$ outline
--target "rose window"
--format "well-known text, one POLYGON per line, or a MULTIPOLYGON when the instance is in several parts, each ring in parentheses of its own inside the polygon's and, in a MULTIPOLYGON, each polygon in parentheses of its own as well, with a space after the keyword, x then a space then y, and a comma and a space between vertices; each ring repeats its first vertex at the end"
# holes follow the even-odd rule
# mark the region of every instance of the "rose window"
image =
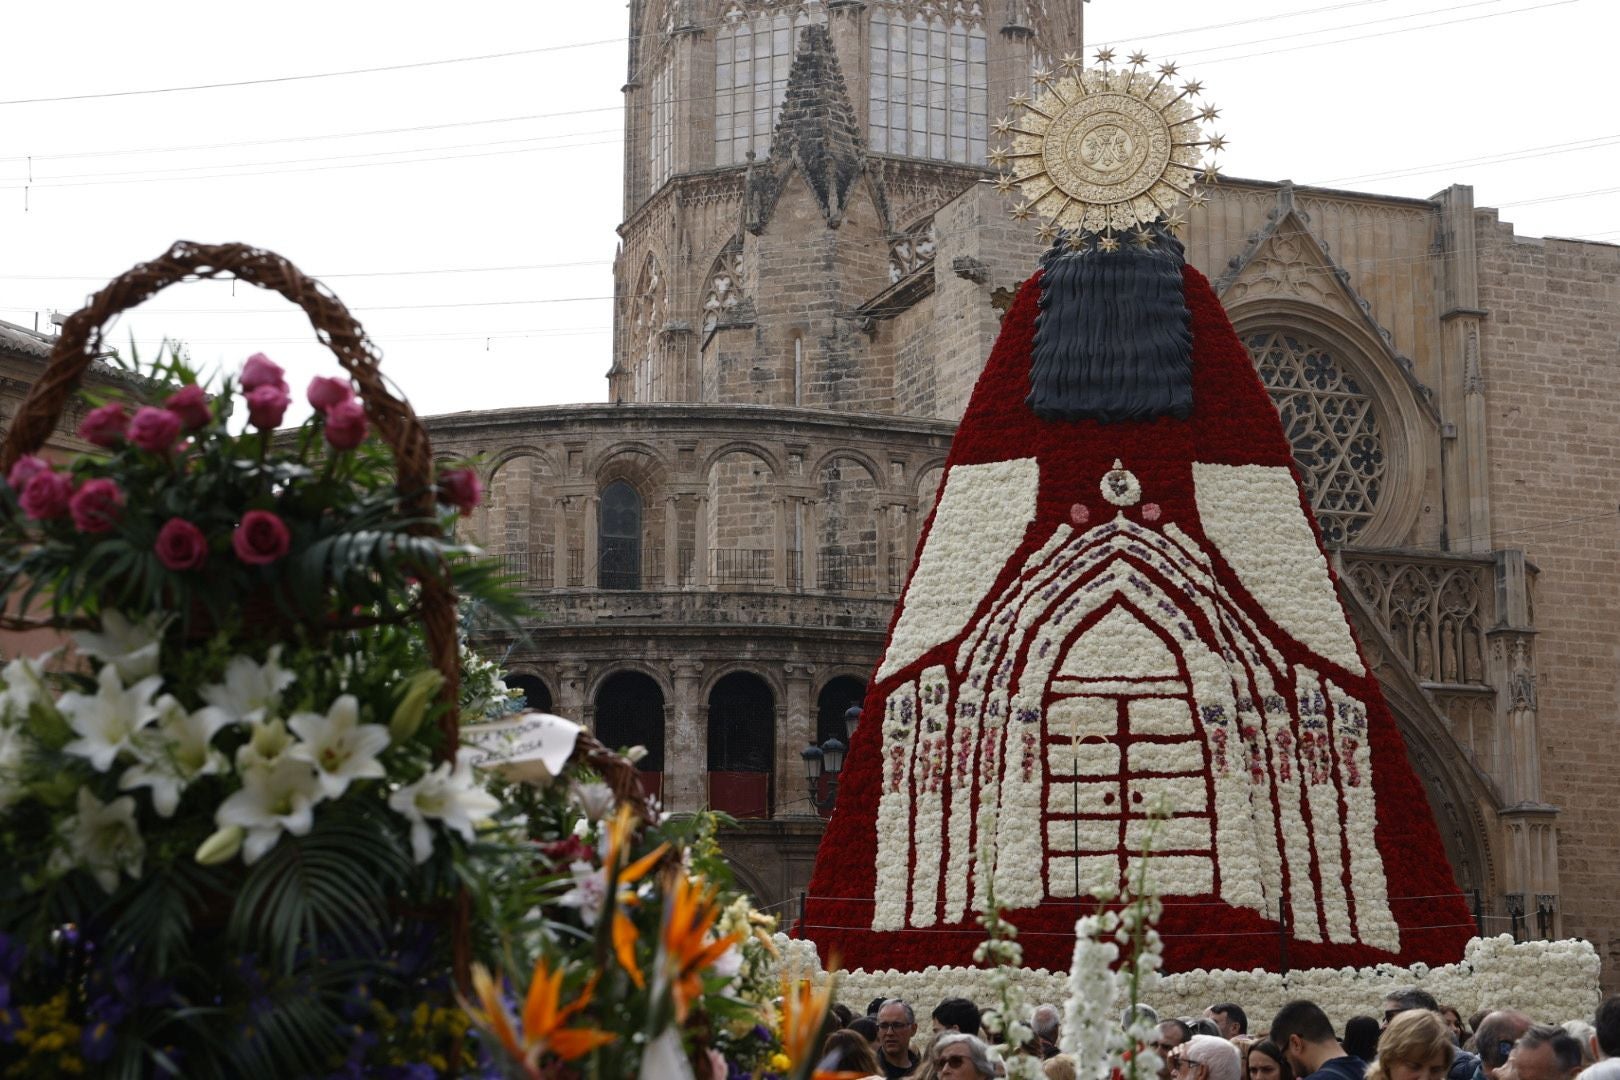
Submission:
POLYGON ((1374 515, 1383 489, 1386 467, 1384 441, 1372 400, 1328 348, 1311 339, 1279 331, 1264 331, 1248 335, 1246 344, 1279 414, 1326 543, 1339 546, 1354 541, 1374 515))

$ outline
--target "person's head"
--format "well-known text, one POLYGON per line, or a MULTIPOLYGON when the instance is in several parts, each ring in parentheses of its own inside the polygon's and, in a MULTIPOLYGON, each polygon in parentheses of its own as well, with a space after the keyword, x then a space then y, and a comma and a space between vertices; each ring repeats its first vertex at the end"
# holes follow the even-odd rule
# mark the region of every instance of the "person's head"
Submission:
POLYGON ((1286 1004, 1273 1018, 1269 1037, 1283 1052, 1297 1077, 1312 1073, 1324 1054, 1337 1057, 1338 1045, 1331 1022, 1324 1011, 1312 1001, 1296 1000, 1286 1004))
POLYGON ((971 1000, 964 998, 947 998, 940 1002, 931 1014, 935 1032, 948 1031, 977 1035, 981 1025, 981 1014, 979 1009, 971 1000))
POLYGON ((1510 1010, 1501 1010, 1488 1013, 1475 1026, 1475 1045, 1482 1062, 1482 1069, 1486 1080, 1498 1080, 1497 1072, 1504 1067, 1516 1042, 1530 1026, 1531 1021, 1525 1014, 1510 1010))
POLYGON ((1150 1026, 1159 1023, 1160 1017, 1156 1010, 1145 1004, 1138 1003, 1122 1010, 1120 1021, 1122 1027, 1128 1027, 1141 1020, 1150 1026))
POLYGON ((990 1059, 987 1045, 973 1034, 950 1033, 939 1036, 933 1043, 931 1054, 936 1076, 941 1080, 991 1080, 995 1075, 995 1068, 990 1059))
POLYGON ((1214 1021, 1206 1017, 1197 1017, 1193 1018, 1184 1018, 1183 1022, 1186 1023, 1192 1035, 1204 1035, 1221 1037, 1219 1028, 1214 1021))
POLYGON ((1178 1049, 1176 1066, 1172 1072, 1176 1080, 1240 1080, 1241 1060, 1237 1049, 1227 1040, 1215 1035, 1196 1034, 1178 1049))
POLYGON ((856 1032, 848 1029, 840 1029, 830 1033, 824 1042, 821 1059, 817 1066, 819 1070, 856 1072, 865 1075, 877 1074, 881 1069, 875 1052, 871 1044, 856 1032))
POLYGON ((1368 1016, 1355 1016, 1346 1021, 1343 1043, 1346 1053, 1368 1063, 1376 1058, 1381 1031, 1381 1027, 1378 1019, 1368 1016))
POLYGON ((1469 1037, 1470 1031, 1464 1023, 1459 1011, 1455 1006, 1441 1005, 1440 1014, 1452 1031, 1454 1040, 1459 1046, 1469 1037))
POLYGON ((1046 1080, 1077 1080, 1076 1062, 1072 1055, 1060 1054, 1044 1061, 1043 1069, 1046 1080))
POLYGON ((1252 1044, 1247 1052, 1247 1061, 1249 1080, 1294 1080, 1294 1073, 1282 1051, 1275 1042, 1265 1038, 1252 1044))
POLYGON ((1444 1080, 1456 1054, 1456 1048, 1449 1029, 1436 1011, 1418 1007, 1398 1012, 1385 1026, 1382 1037, 1377 1041, 1377 1058, 1368 1073, 1368 1080, 1444 1080))
POLYGON ((1497 1073, 1504 1080, 1568 1080, 1581 1070, 1582 1060, 1578 1042, 1562 1028, 1551 1025, 1532 1024, 1520 1037, 1509 1053, 1507 1062, 1497 1073))
POLYGON ((875 1017, 882 1006, 889 998, 881 996, 873 999, 868 1005, 866 1011, 866 1015, 875 1017))
POLYGON ((1246 1013, 1242 1007, 1234 1003, 1226 1002, 1210 1005, 1203 1015, 1217 1026, 1217 1034, 1224 1038, 1230 1039, 1234 1036, 1248 1034, 1248 1023, 1246 1013))
POLYGON ((853 1011, 849 1006, 842 1003, 835 1003, 829 1008, 839 1028, 846 1028, 853 1018, 853 1011))
POLYGON ((1568 1034, 1575 1038, 1581 1051, 1583 1069, 1595 1063, 1596 1058, 1595 1043, 1595 1029, 1592 1024, 1580 1019, 1571 1019, 1560 1025, 1568 1034))
POLYGON ((878 1028, 876 1019, 872 1016, 862 1016, 854 1018, 847 1026, 847 1030, 859 1033, 868 1043, 876 1047, 878 1039, 878 1028))
POLYGON ((1055 1005, 1043 1004, 1035 1008, 1032 1017, 1031 1026, 1036 1037, 1042 1043, 1055 1046, 1059 1043, 1062 1013, 1055 1005))
POLYGON ((1598 1008, 1594 1018, 1596 1053, 1599 1058, 1620 1057, 1620 994, 1605 999, 1598 1008))
POLYGON ((1386 1027, 1399 1014, 1409 1010, 1420 1009, 1438 1012, 1440 1007, 1437 1001, 1430 993, 1414 987, 1395 991, 1384 998, 1382 1005, 1382 1026, 1386 1027))
POLYGON ((878 1041, 877 1047, 881 1055, 892 1063, 898 1064, 910 1061, 909 1045, 917 1030, 915 1016, 911 1006, 901 999, 892 998, 884 1001, 877 1012, 878 1041))
POLYGON ((1159 1072, 1160 1080, 1169 1080, 1171 1073, 1171 1060, 1172 1052, 1188 1041, 1192 1034, 1185 1023, 1177 1019, 1170 1019, 1161 1022, 1156 1028, 1150 1045, 1161 1061, 1159 1072))

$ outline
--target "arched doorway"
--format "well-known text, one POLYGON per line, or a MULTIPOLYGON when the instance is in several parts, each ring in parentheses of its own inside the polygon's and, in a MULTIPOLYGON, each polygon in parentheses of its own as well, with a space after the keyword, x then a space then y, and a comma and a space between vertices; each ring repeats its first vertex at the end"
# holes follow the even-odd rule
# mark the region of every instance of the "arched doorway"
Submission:
POLYGON ((520 690, 523 695, 522 710, 549 713, 553 712, 553 699, 549 689, 539 677, 527 674, 508 674, 504 680, 509 689, 520 690))
MULTIPOLYGON (((851 741, 845 716, 851 707, 859 707, 865 698, 866 683, 857 677, 845 675, 831 678, 818 694, 815 741, 818 746, 835 737, 848 748, 851 741)), ((830 777, 824 772, 818 783, 818 812, 824 817, 831 817, 832 807, 830 777)))
POLYGON ((595 735, 606 745, 615 749, 640 745, 648 751, 638 765, 643 786, 649 795, 661 798, 664 764, 664 696, 657 682, 649 676, 640 672, 626 671, 610 675, 598 689, 595 702, 595 735))
POLYGON ((769 686, 759 675, 737 671, 720 679, 710 693, 708 726, 709 798, 711 807, 739 818, 764 818, 770 816, 775 745, 775 698, 769 686))
POLYGON ((627 481, 619 480, 609 484, 603 489, 600 499, 598 570, 598 587, 605 589, 637 590, 641 588, 643 503, 640 493, 627 481))

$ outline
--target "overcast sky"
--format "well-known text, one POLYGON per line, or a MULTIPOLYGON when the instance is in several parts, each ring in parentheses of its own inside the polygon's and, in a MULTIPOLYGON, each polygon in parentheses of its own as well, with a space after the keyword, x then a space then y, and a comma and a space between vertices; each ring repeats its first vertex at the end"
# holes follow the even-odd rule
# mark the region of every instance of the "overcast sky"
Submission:
MULTIPOLYGON (((625 6, 607 0, 458 0, 457 4, 287 0, 265 6, 155 0, 146 3, 0 0, 0 319, 27 326, 77 306, 108 278, 181 239, 248 242, 276 250, 335 288, 385 353, 385 369, 423 413, 604 399, 610 353, 612 263, 621 208, 620 89, 625 77, 625 6), (174 88, 249 80, 281 80, 192 90, 174 88), (342 71, 452 61, 365 74, 342 71)), ((1228 174, 1424 197, 1452 183, 1473 183, 1478 204, 1499 207, 1520 233, 1620 241, 1620 122, 1609 107, 1620 7, 1610 0, 1238 0, 1096 0, 1087 7, 1087 38, 1178 60, 1221 110, 1228 174)), ((211 281, 172 288, 117 324, 111 342, 150 349, 164 336, 186 340, 197 362, 232 368, 260 349, 289 367, 296 388, 336 366, 288 303, 260 290, 211 281)))

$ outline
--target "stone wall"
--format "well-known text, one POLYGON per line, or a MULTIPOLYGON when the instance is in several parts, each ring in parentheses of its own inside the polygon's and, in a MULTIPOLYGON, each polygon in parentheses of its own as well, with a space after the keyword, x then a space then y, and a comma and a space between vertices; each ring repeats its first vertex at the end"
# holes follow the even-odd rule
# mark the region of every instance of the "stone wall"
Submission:
POLYGON ((1483 323, 1480 350, 1488 417, 1492 514, 1497 540, 1521 546, 1540 569, 1535 598, 1536 651, 1542 799, 1560 807, 1558 845, 1563 931, 1595 942, 1612 976, 1620 954, 1620 836, 1615 827, 1615 782, 1620 773, 1620 744, 1614 737, 1620 704, 1620 621, 1615 618, 1615 597, 1620 594, 1620 468, 1620 348, 1620 246, 1518 236, 1491 211, 1477 217, 1480 256, 1479 305, 1490 313, 1483 323))

